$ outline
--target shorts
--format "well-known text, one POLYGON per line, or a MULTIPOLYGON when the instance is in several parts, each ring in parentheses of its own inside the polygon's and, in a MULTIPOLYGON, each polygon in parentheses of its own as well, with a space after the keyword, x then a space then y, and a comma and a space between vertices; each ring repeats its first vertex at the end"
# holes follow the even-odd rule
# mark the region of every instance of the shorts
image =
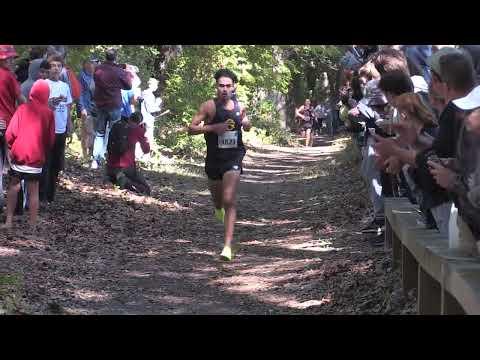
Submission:
POLYGON ((243 174, 242 162, 246 152, 242 152, 235 156, 232 155, 229 159, 224 160, 218 159, 210 159, 207 157, 205 164, 205 171, 209 179, 215 181, 222 180, 225 173, 229 171, 240 171, 240 174, 243 174))
POLYGON ((313 127, 313 123, 311 122, 306 122, 302 124, 301 128, 302 130, 311 129, 313 127))
POLYGON ((9 176, 18 178, 19 180, 30 181, 39 181, 42 175, 42 173, 26 173, 17 171, 10 168, 9 172, 9 176))

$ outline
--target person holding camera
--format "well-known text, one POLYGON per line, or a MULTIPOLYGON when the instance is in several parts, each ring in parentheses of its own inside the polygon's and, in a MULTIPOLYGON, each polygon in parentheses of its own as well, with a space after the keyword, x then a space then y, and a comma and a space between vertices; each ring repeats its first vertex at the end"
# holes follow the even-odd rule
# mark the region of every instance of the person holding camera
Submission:
POLYGON ((126 65, 120 65, 116 63, 117 53, 115 49, 108 49, 105 55, 105 62, 96 67, 94 74, 95 89, 93 99, 97 108, 97 114, 95 128, 96 135, 93 148, 93 160, 91 166, 92 169, 98 169, 98 163, 104 159, 108 137, 108 132, 115 122, 121 120, 121 110, 122 106, 121 89, 130 90, 132 87, 132 76, 125 69, 126 65))
POLYGON ((127 189, 142 194, 150 195, 150 188, 146 181, 137 168, 135 160, 135 146, 138 143, 145 154, 150 151, 150 145, 145 135, 146 129, 142 123, 143 119, 141 112, 134 112, 128 118, 124 118, 113 125, 109 137, 107 149, 107 176, 112 183, 117 185, 122 189, 127 189))

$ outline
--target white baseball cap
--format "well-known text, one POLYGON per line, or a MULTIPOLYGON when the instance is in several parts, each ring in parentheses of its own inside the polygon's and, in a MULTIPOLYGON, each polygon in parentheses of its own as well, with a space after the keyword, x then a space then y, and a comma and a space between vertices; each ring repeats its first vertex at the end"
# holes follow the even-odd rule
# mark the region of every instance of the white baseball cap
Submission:
POLYGON ((480 85, 476 87, 468 94, 468 95, 462 98, 453 101, 454 104, 458 107, 463 110, 471 110, 480 107, 480 85))

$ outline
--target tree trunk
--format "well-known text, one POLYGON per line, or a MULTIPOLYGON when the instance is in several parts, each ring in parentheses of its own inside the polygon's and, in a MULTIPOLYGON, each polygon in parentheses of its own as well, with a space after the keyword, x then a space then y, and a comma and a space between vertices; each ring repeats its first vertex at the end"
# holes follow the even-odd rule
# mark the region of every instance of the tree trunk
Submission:
POLYGON ((286 95, 283 94, 277 91, 273 91, 275 92, 272 92, 272 96, 275 107, 278 112, 280 117, 279 121, 282 128, 285 129, 287 128, 287 106, 286 95))

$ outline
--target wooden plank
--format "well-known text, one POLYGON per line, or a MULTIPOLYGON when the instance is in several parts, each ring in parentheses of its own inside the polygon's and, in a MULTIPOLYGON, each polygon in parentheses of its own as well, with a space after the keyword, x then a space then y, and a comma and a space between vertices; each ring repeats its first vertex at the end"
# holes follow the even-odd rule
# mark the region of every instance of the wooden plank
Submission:
POLYGON ((402 245, 402 268, 401 266, 402 272, 402 287, 406 295, 411 289, 418 288, 418 263, 414 256, 410 252, 406 246, 402 245))
POLYGON ((418 313, 421 315, 441 315, 441 287, 439 282, 432 277, 419 266, 418 269, 418 296, 417 300, 418 308, 418 313))

